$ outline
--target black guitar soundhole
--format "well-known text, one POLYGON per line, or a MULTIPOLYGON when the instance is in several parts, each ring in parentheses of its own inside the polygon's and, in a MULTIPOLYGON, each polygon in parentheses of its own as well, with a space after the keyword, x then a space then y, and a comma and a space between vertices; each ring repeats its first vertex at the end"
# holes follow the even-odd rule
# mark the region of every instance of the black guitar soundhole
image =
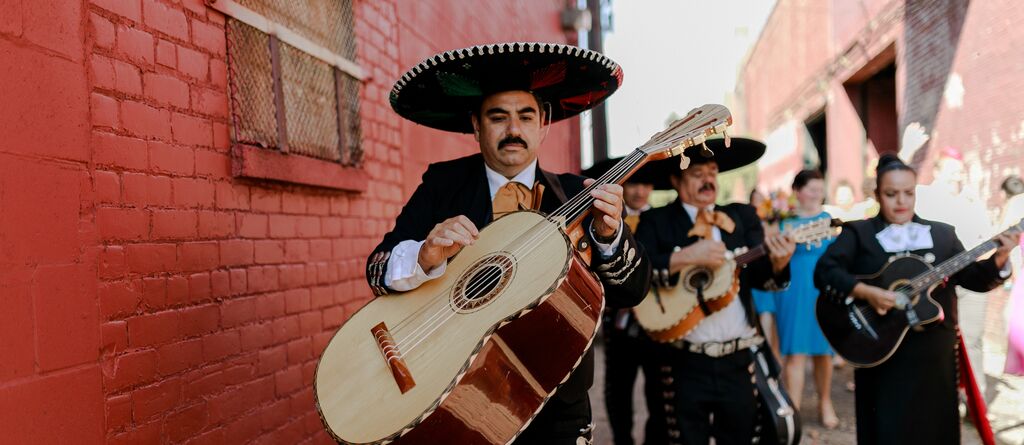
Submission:
POLYGON ((505 252, 499 252, 480 259, 461 276, 454 287, 450 301, 453 310, 462 313, 467 313, 475 311, 483 307, 495 298, 508 285, 515 274, 516 262, 512 255, 505 252))

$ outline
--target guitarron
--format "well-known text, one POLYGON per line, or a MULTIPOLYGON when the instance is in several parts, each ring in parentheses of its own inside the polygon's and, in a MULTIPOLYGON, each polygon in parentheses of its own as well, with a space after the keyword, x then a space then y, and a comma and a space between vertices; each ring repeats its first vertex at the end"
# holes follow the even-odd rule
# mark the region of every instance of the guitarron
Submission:
MULTIPOLYGON (((855 367, 874 367, 884 362, 896 351, 909 329, 922 329, 930 323, 941 322, 944 318, 942 307, 930 297, 931 293, 937 286, 944 285, 946 278, 967 267, 983 254, 997 247, 997 243, 994 238, 969 250, 956 255, 934 267, 922 257, 908 253, 893 255, 882 269, 872 275, 858 277, 859 281, 895 292, 898 296, 895 307, 881 316, 866 301, 846 296, 839 302, 834 298, 819 298, 816 304, 816 317, 825 337, 836 352, 855 367)), ((1006 232, 1024 229, 1024 219, 1010 228, 1006 232)))
MULTIPOLYGON (((676 284, 671 287, 653 287, 643 301, 633 309, 638 322, 652 339, 662 342, 671 342, 682 338, 707 317, 727 306, 736 296, 739 290, 739 273, 743 267, 767 254, 767 250, 763 244, 753 249, 740 249, 730 254, 730 258, 721 266, 714 270, 703 266, 689 266, 680 270, 676 284)), ((795 242, 810 245, 834 236, 834 228, 839 221, 822 218, 785 231, 795 242)))
POLYGON ((625 158, 594 183, 548 216, 527 210, 508 214, 480 230, 479 239, 452 258, 444 275, 407 293, 377 297, 353 315, 331 339, 318 365, 315 378, 315 402, 327 430, 337 440, 346 444, 423 443, 483 444, 506 444, 519 434, 578 365, 597 331, 604 305, 602 285, 586 267, 589 250, 581 223, 591 207, 590 190, 605 183, 619 183, 648 161, 677 155, 690 146, 703 143, 707 136, 724 131, 731 122, 730 112, 722 105, 704 105, 675 122, 625 158))

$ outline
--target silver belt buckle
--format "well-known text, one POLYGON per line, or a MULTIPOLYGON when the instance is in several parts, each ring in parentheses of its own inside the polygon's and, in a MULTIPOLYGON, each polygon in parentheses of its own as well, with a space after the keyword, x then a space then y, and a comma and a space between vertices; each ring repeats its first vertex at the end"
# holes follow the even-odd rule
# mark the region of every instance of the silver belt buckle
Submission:
POLYGON ((723 348, 721 343, 713 342, 715 343, 706 343, 703 345, 704 353, 711 357, 717 358, 722 356, 722 350, 723 348))
POLYGON ((737 341, 731 341, 724 344, 723 345, 722 356, 730 354, 736 350, 737 341))

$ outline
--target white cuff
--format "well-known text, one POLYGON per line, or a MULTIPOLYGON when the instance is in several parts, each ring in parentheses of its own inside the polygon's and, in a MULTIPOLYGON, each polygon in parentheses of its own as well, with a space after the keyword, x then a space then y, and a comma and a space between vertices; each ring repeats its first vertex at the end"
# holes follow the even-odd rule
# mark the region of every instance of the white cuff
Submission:
POLYGON ((1004 279, 1009 278, 1012 274, 1013 269, 1012 265, 1012 261, 1008 258, 1003 267, 999 272, 999 278, 1004 279))
MULTIPOLYGON (((602 256, 604 258, 608 258, 612 256, 616 253, 616 247, 620 244, 622 233, 622 222, 620 219, 618 228, 616 231, 616 235, 611 244, 607 244, 601 243, 594 239, 594 243, 598 251, 602 256)), ((593 221, 591 221, 590 233, 593 235, 593 221)))
POLYGON ((404 240, 394 247, 388 262, 384 280, 385 285, 394 291, 406 291, 414 289, 426 282, 444 275, 447 262, 443 262, 428 273, 424 271, 418 262, 418 255, 423 241, 404 240))

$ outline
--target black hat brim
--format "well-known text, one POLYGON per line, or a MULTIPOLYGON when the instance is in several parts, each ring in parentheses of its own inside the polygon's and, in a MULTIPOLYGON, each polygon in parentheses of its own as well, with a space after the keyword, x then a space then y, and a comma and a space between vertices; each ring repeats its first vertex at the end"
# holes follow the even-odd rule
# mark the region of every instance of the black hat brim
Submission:
MULTIPOLYGON (((683 154, 690 158, 690 166, 711 162, 716 162, 720 173, 736 169, 754 163, 765 154, 766 144, 756 140, 739 137, 732 137, 730 146, 726 148, 724 138, 708 139, 706 143, 709 149, 713 152, 713 156, 705 157, 703 153, 703 147, 699 145, 687 148, 683 154)), ((680 158, 676 156, 646 164, 651 166, 655 189, 662 190, 674 190, 669 178, 680 171, 680 158)))
POLYGON ((549 43, 520 42, 483 45, 440 53, 423 61, 404 74, 395 84, 390 94, 390 105, 399 115, 416 123, 441 130, 462 133, 473 133, 470 117, 487 95, 505 91, 519 90, 532 92, 547 104, 550 121, 554 122, 574 116, 601 103, 621 85, 623 76, 621 68, 613 61, 600 53, 568 45, 549 43))

